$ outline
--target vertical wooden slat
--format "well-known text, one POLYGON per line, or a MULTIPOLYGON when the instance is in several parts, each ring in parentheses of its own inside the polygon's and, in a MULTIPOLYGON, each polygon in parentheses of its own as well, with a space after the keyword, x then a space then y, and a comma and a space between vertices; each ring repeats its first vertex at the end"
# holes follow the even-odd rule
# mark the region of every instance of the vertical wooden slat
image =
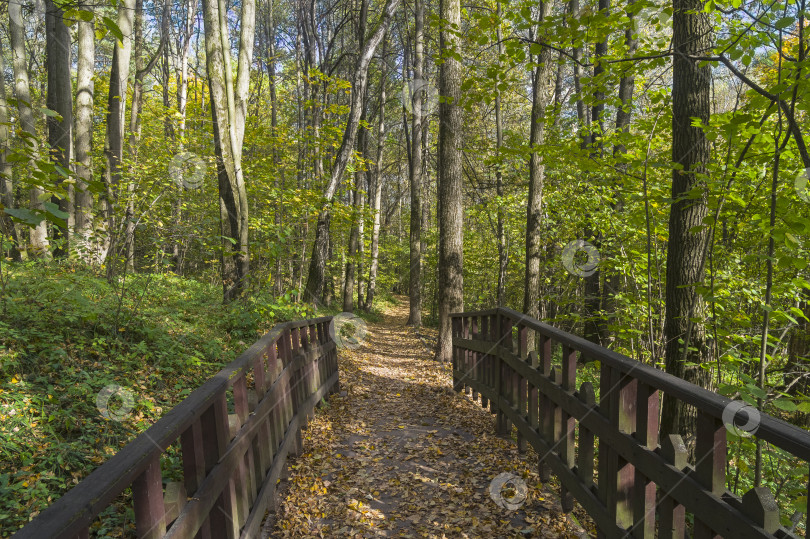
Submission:
POLYGON ((451 356, 452 366, 452 370, 453 390, 457 392, 460 391, 459 384, 462 375, 461 368, 463 353, 456 341, 461 337, 461 320, 457 317, 453 317, 451 320, 452 334, 453 343, 451 356))
MULTIPOLYGON (((593 486, 594 464, 594 434, 581 424, 579 425, 579 440, 577 456, 577 474, 586 489, 590 490, 593 486)), ((584 382, 580 387, 578 395, 579 399, 591 410, 595 407, 596 403, 595 394, 593 386, 590 382, 584 382)))
MULTIPOLYGON (((695 452, 696 465, 695 466, 697 479, 705 488, 718 495, 722 494, 725 489, 726 443, 726 429, 721 419, 715 417, 698 410, 697 417, 697 438, 695 452)), ((695 539, 713 539, 720 536, 713 531, 708 525, 696 518, 694 529, 695 539)))
MULTIPOLYGON (((569 468, 573 468, 575 461, 575 434, 576 420, 560 407, 560 423, 561 427, 560 450, 560 457, 569 468)), ((562 344, 562 363, 561 384, 563 389, 568 392, 572 392, 575 388, 576 380, 576 371, 577 351, 562 344)), ((561 504, 564 512, 573 511, 574 501, 573 495, 562 485, 561 490, 561 504)))
MULTIPOLYGON (((528 422, 534 429, 539 431, 539 406, 539 392, 537 387, 534 384, 528 383, 528 422)), ((536 368, 538 364, 537 352, 533 350, 528 354, 527 362, 531 365, 536 368)))
MULTIPOLYGON (((599 450, 598 463, 598 480, 597 489, 600 499, 606 508, 609 515, 615 520, 616 516, 618 466, 617 457, 610 446, 600 437, 598 443, 599 450)), ((614 426, 618 415, 618 372, 602 361, 600 372, 600 387, 599 410, 614 426)))
POLYGON ((751 488, 742 498, 742 508, 744 513, 755 523, 764 529, 768 534, 775 534, 781 526, 779 512, 779 508, 770 489, 764 486, 751 488))
MULTIPOLYGON (((216 398, 202 419, 204 449, 207 475, 225 452, 230 438, 226 394, 223 390, 216 398)), ((236 520, 237 516, 235 482, 231 479, 220 494, 210 513, 209 518, 211 529, 211 536, 215 538, 232 539, 239 534, 236 520)))
MULTIPOLYGON (((553 412, 550 399, 543 393, 541 393, 539 405, 540 409, 538 430, 550 448, 554 443, 553 436, 553 412)), ((539 369, 541 374, 553 381, 551 374, 551 355, 552 341, 547 335, 540 335, 540 346, 539 369)), ((538 464, 538 471, 540 479, 545 482, 550 479, 550 468, 541 455, 538 464)))
MULTIPOLYGON (((636 425, 635 438, 640 444, 654 451, 658 444, 659 392, 654 388, 645 384, 639 383, 637 388, 636 425)), ((636 470, 635 474, 634 523, 633 533, 634 537, 651 538, 655 537, 655 518, 656 486, 654 482, 648 480, 640 471, 636 470)))
POLYGON ((161 453, 152 457, 144 470, 132 483, 132 491, 136 528, 136 532, 139 539, 157 539, 163 536, 166 531, 164 517, 164 510, 162 478, 160 459, 161 453))
MULTIPOLYGON (((617 488, 616 497, 616 520, 618 525, 626 529, 632 527, 634 519, 633 510, 633 503, 636 488, 635 479, 635 467, 623 458, 613 453, 617 470, 616 484, 617 488)), ((638 381, 629 374, 619 373, 618 398, 617 406, 613 407, 613 415, 612 424, 620 431, 631 435, 636 429, 636 413, 638 381)))
MULTIPOLYGON (((659 520, 658 535, 659 539, 683 539, 685 534, 685 508, 667 493, 662 491, 659 502, 659 520)), ((661 444, 662 455, 667 462, 679 470, 684 470, 687 465, 687 448, 679 435, 672 434, 663 438, 661 444)))
MULTIPOLYGON (((181 447, 183 462, 183 472, 185 489, 188 495, 194 495, 205 477, 206 473, 205 448, 202 433, 202 417, 206 417, 206 413, 203 413, 200 419, 196 419, 181 435, 181 447)), ((197 534, 197 539, 211 539, 210 523, 206 518, 197 534)))

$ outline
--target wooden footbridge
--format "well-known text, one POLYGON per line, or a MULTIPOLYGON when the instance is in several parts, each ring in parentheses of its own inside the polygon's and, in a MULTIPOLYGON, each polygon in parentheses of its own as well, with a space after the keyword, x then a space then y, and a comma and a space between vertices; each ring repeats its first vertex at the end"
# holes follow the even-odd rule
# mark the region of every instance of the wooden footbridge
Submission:
MULTIPOLYGON (((507 436, 515 426, 519 449, 531 445, 540 457, 539 470, 542 481, 554 474, 560 483, 563 510, 570 511, 577 501, 593 519, 601 537, 687 537, 703 538, 794 537, 781 526, 779 510, 770 490, 756 486, 740 498, 726 490, 728 410, 741 425, 750 419, 728 399, 508 309, 453 314, 453 384, 495 413, 495 431, 507 436), (679 436, 659 436, 659 402, 664 394, 697 408, 696 442, 691 458, 679 436), (599 361, 599 384, 584 381, 580 363, 599 361)), ((266 512, 276 506, 278 480, 284 472, 288 456, 301 453, 301 434, 319 403, 339 388, 337 344, 330 332, 331 317, 280 324, 18 532, 14 539, 88 538, 107 507, 132 504, 137 538, 257 538, 266 512)), ((762 413, 755 435, 806 463, 810 462, 810 433, 762 413)))

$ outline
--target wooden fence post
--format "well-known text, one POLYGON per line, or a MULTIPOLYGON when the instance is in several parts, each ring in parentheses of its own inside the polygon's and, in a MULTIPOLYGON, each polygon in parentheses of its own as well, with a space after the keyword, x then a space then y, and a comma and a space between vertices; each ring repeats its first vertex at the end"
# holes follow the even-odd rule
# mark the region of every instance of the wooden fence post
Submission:
MULTIPOLYGON (((685 534, 685 508, 666 492, 661 492, 659 504, 659 526, 658 535, 659 539, 683 539, 685 534)), ((687 466, 687 448, 679 435, 671 434, 662 440, 661 445, 662 455, 666 461, 680 471, 684 470, 687 466)))
MULTIPOLYGON (((560 409, 560 419, 561 435, 560 454, 561 458, 568 468, 573 468, 575 461, 575 435, 576 419, 567 413, 564 409, 560 409)), ((562 367, 561 386, 567 392, 573 392, 576 387, 577 352, 563 343, 562 348, 562 367)), ((574 497, 565 487, 561 485, 561 504, 564 512, 569 512, 573 510, 574 504, 574 497)))
POLYGON ((769 488, 761 486, 751 488, 742 498, 742 508, 744 513, 769 534, 774 534, 779 529, 781 525, 780 521, 779 508, 769 488))
MULTIPOLYGON (((698 410, 697 419, 697 437, 695 453, 695 466, 697 479, 706 488, 715 494, 722 495, 725 489, 726 443, 726 429, 721 419, 698 410)), ((695 539, 713 539, 719 537, 708 525, 695 518, 694 533, 695 539)))
POLYGON ((156 454, 149 462, 146 468, 135 480, 132 485, 132 491, 137 535, 139 539, 157 539, 163 536, 166 530, 164 518, 164 505, 160 454, 156 454))

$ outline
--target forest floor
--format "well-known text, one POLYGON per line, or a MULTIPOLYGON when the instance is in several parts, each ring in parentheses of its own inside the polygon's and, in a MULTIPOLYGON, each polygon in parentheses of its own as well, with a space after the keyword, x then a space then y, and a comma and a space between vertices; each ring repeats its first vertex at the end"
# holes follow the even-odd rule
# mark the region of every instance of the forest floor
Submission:
MULTIPOLYGON (((265 537, 589 537, 581 523, 590 530, 593 526, 578 505, 573 514, 563 514, 553 484, 542 484, 537 474, 538 457, 531 449, 520 455, 513 441, 494 435, 494 417, 468 396, 453 392, 451 368, 433 361, 435 332, 404 326, 408 315, 407 298, 402 298, 399 304, 385 311, 382 322, 368 325, 368 332, 360 348, 341 350, 339 363, 341 391, 331 396, 304 432, 303 454, 290 463, 289 475, 280 486, 282 500, 277 512, 264 523, 265 537), (492 480, 507 472, 525 481, 526 499, 513 511, 500 507, 490 493, 492 480)), ((501 496, 518 501, 523 487, 508 483, 501 496)))

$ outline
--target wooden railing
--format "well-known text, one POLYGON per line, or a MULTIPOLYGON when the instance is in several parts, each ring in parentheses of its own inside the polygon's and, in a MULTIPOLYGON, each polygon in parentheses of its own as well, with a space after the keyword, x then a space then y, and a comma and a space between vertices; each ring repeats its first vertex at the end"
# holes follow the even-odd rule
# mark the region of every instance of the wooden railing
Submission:
MULTIPOLYGON (((601 537, 685 537, 689 514, 694 538, 792 537, 780 524, 779 508, 767 487, 754 487, 740 499, 726 489, 727 435, 723 415, 731 400, 513 311, 503 308, 453 315, 453 374, 455 390, 470 392, 496 415, 496 432, 506 436, 516 426, 520 450, 529 442, 540 456, 540 477, 545 481, 553 471, 562 486, 561 498, 563 509, 570 512, 575 498, 594 520, 601 537), (659 441, 659 401, 663 393, 697 408, 694 454, 690 459, 681 436, 669 435, 659 441), (599 402, 592 384, 586 381, 576 388, 578 362, 599 361, 599 402), (536 342, 536 352, 528 353, 531 342, 536 342), (598 443, 598 456, 595 460, 594 441, 598 443)), ((810 461, 810 432, 762 413, 755 436, 805 461, 810 461)), ((733 408, 739 426, 747 423, 747 414, 733 408)))
POLYGON ((284 323, 276 326, 235 360, 167 413, 159 420, 14 535, 14 539, 88 538, 94 522, 103 510, 131 490, 137 537, 150 539, 159 537, 224 539, 257 536, 267 510, 273 501, 278 480, 285 466, 288 454, 298 454, 301 449, 301 432, 321 399, 338 388, 337 350, 329 330, 331 316, 317 319, 284 323), (163 482, 162 460, 170 446, 180 450, 182 457, 182 481, 163 482))

